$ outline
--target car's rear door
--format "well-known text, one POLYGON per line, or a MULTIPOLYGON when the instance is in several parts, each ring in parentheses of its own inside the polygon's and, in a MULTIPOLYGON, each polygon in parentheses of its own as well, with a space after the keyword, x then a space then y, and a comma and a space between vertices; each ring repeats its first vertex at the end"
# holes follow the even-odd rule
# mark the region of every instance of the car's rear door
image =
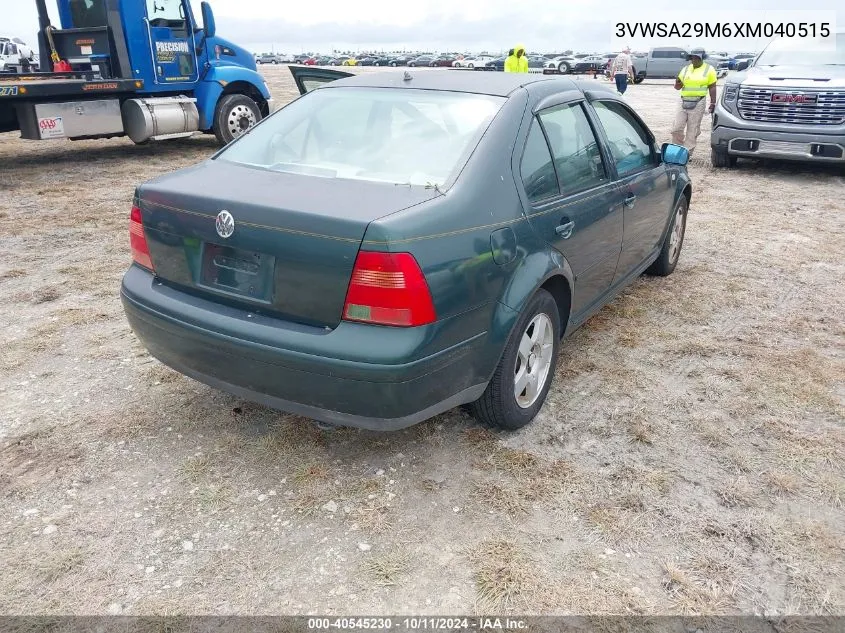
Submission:
POLYGON ((639 118, 627 105, 616 99, 594 98, 597 93, 589 93, 594 116, 603 135, 624 200, 624 234, 620 256, 614 282, 623 278, 642 263, 657 247, 661 239, 673 205, 674 183, 661 159, 653 134, 639 118))
POLYGON ((289 66, 295 82, 300 94, 304 94, 326 83, 343 78, 353 76, 353 73, 336 70, 303 66, 289 66))
POLYGON ((526 213, 532 226, 539 236, 565 256, 576 278, 572 301, 572 312, 575 319, 599 299, 608 289, 614 277, 623 236, 622 196, 605 165, 595 134, 586 115, 582 99, 543 108, 533 118, 519 167, 528 203, 526 213))

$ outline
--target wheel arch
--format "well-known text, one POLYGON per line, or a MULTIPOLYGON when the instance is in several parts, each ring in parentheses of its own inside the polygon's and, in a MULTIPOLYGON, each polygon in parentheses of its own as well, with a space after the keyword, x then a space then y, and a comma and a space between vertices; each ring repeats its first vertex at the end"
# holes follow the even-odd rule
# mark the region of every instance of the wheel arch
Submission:
POLYGON ((258 88, 252 83, 242 80, 238 80, 226 84, 223 89, 220 97, 232 94, 243 94, 249 97, 257 103, 261 112, 262 118, 266 117, 270 114, 268 101, 258 88))
POLYGON ((552 295, 558 307, 562 337, 566 334, 571 313, 572 292, 574 279, 570 265, 560 252, 550 248, 527 256, 516 270, 493 311, 489 335, 490 349, 496 350, 485 359, 483 372, 487 381, 491 378, 510 338, 525 307, 539 290, 546 290, 552 295))

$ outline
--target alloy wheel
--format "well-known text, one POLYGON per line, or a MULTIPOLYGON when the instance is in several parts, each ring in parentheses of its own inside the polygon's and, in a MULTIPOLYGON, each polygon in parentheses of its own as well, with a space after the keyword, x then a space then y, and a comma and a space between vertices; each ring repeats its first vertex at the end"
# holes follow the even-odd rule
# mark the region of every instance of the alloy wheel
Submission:
POLYGON ((545 313, 539 313, 530 321, 521 338, 517 354, 514 370, 514 393, 518 406, 522 408, 529 408, 536 402, 547 380, 552 361, 552 355, 554 348, 554 329, 550 318, 545 313))

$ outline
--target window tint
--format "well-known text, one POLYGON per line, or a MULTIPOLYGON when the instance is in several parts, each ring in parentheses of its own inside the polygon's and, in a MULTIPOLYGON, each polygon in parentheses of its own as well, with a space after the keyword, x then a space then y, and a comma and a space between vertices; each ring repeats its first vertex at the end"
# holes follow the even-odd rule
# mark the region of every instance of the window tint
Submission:
POLYGON ((599 102, 593 103, 595 110, 607 136, 609 145, 618 173, 622 176, 658 164, 649 136, 639 122, 620 104, 613 102, 599 102))
POLYGON ((550 144, 560 182, 561 189, 564 194, 577 192, 597 185, 606 179, 605 169, 597 142, 581 104, 573 104, 554 108, 542 113, 540 117, 550 144))
POLYGON ((536 119, 532 122, 521 162, 521 176, 529 200, 537 201, 559 194, 558 182, 549 148, 540 125, 536 119))

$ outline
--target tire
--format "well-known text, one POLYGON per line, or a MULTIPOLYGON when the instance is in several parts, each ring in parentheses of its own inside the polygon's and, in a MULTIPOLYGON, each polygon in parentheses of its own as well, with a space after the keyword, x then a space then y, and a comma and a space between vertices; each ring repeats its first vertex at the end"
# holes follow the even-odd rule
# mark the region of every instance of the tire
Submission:
POLYGON ((230 94, 221 98, 216 108, 213 123, 213 131, 220 144, 226 145, 259 122, 263 118, 258 104, 249 97, 242 94, 230 94))
POLYGON ((562 74, 569 74, 571 70, 571 69, 569 64, 565 62, 561 62, 558 67, 558 71, 562 74))
POLYGON ((670 275, 676 267, 682 249, 688 212, 688 201, 686 196, 682 196, 675 208, 669 229, 658 257, 645 272, 647 275, 660 276, 664 277, 670 275))
POLYGON ((560 342, 561 327, 558 306, 550 293, 540 288, 527 304, 510 336, 498 365, 483 395, 470 406, 470 412, 480 423, 488 427, 511 430, 521 429, 532 421, 544 403, 554 377, 560 342), (520 396, 522 403, 518 401, 515 381, 531 364, 526 365, 525 354, 520 351, 524 337, 529 344, 533 337, 541 335, 539 324, 543 324, 541 341, 535 341, 535 348, 528 348, 537 379, 526 384, 536 386, 532 394, 526 388, 520 396))
POLYGON ((466 66, 470 69, 474 69, 474 64, 472 63, 470 63, 466 66))
POLYGON ((711 147, 711 163, 714 168, 732 168, 736 166, 737 161, 737 157, 729 154, 726 148, 718 147, 711 147))
POLYGON ((395 62, 391 62, 390 65, 392 67, 396 67, 397 65, 397 63, 395 62))
POLYGON ((637 75, 635 74, 634 84, 640 84, 644 81, 645 77, 645 75, 637 75))

